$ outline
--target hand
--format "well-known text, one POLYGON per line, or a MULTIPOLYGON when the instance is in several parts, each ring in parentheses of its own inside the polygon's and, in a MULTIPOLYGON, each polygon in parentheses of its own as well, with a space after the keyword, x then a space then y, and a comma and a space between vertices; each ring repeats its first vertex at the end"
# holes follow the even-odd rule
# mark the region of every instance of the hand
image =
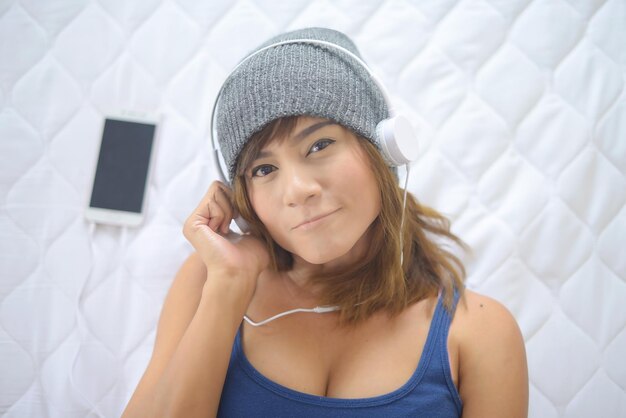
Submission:
POLYGON ((196 250, 205 264, 209 275, 222 276, 228 278, 236 276, 243 280, 249 281, 254 288, 258 275, 269 266, 269 255, 265 246, 260 240, 250 235, 240 235, 230 231, 229 226, 231 221, 237 214, 231 203, 232 199, 232 192, 228 186, 221 182, 214 180, 198 206, 186 220, 183 227, 183 234, 196 250))

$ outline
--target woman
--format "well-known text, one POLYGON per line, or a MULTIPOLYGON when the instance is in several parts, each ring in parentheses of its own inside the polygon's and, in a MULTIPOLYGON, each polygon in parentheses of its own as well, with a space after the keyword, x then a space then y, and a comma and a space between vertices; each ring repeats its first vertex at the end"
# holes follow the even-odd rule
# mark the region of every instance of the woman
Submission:
POLYGON ((446 219, 408 194, 405 208, 395 169, 386 164, 375 129, 378 122, 390 114, 381 92, 364 68, 347 55, 319 44, 293 43, 261 49, 281 41, 306 38, 334 43, 358 55, 355 45, 342 33, 322 28, 310 28, 281 34, 258 47, 259 53, 236 69, 223 86, 217 118, 219 141, 232 185, 215 181, 184 225, 183 233, 196 250, 183 264, 164 302, 152 358, 125 411, 123 417, 357 416, 516 417, 527 416, 528 380, 523 338, 512 315, 499 302, 463 288, 464 269, 457 258, 444 248, 442 239, 463 243, 451 233, 446 219), (249 224, 249 233, 242 236, 228 231, 231 220, 240 214, 249 224), (315 312, 289 312, 295 309, 319 307, 315 312))

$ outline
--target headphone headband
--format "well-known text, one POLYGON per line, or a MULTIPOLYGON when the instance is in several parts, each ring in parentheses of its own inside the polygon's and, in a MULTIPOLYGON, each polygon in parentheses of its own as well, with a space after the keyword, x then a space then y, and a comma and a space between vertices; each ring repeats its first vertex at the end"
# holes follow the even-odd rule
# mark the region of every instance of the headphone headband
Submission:
POLYGON ((339 50, 355 60, 365 69, 381 92, 391 117, 380 122, 377 127, 377 135, 381 145, 383 155, 390 166, 397 166, 409 163, 417 157, 417 146, 410 122, 405 117, 396 114, 391 102, 389 94, 381 80, 360 57, 347 49, 334 43, 316 39, 290 39, 268 45, 253 52, 240 61, 233 69, 220 88, 212 109, 210 125, 214 162, 224 182, 226 175, 220 161, 219 147, 216 147, 215 141, 218 136, 215 121, 217 111, 222 93, 228 80, 240 66, 256 55, 267 50, 281 45, 302 43, 326 46, 332 49, 339 50))

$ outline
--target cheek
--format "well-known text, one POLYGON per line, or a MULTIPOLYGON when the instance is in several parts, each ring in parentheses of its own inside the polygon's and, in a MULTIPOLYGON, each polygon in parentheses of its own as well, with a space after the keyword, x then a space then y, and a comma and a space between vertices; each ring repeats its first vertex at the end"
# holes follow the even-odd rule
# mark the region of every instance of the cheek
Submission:
POLYGON ((268 215, 272 212, 271 205, 271 200, 266 198, 262 198, 262 194, 256 194, 251 192, 249 196, 249 200, 253 210, 261 221, 261 222, 267 226, 267 221, 272 218, 268 215))
POLYGON ((254 193, 251 193, 249 198, 252 208, 269 233, 275 241, 282 245, 282 237, 278 223, 279 217, 275 216, 279 213, 280 208, 277 205, 278 200, 276 198, 268 197, 266 193, 259 193, 256 197, 254 193))
POLYGON ((371 217, 374 213, 378 215, 381 206, 379 186, 374 174, 365 161, 358 159, 352 159, 341 166, 341 170, 336 176, 337 179, 341 179, 341 194, 352 197, 351 201, 360 206, 363 211, 362 216, 371 217))

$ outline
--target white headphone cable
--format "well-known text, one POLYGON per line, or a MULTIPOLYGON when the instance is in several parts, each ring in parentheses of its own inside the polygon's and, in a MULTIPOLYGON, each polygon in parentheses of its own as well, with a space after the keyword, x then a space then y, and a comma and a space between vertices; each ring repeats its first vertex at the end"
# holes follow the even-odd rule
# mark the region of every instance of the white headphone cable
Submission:
POLYGON ((401 217, 400 234, 400 262, 401 268, 403 265, 403 256, 404 252, 403 239, 403 234, 404 236, 403 230, 405 215, 406 202, 407 192, 408 181, 410 172, 410 164, 405 164, 406 172, 403 197, 403 205, 401 217))
POLYGON ((255 322, 250 319, 247 315, 244 315, 243 319, 252 326, 256 327, 264 325, 272 321, 281 317, 295 313, 301 312, 320 313, 324 313, 336 311, 340 309, 338 306, 318 306, 313 308, 299 308, 290 310, 273 316, 269 318, 259 322, 255 322))

